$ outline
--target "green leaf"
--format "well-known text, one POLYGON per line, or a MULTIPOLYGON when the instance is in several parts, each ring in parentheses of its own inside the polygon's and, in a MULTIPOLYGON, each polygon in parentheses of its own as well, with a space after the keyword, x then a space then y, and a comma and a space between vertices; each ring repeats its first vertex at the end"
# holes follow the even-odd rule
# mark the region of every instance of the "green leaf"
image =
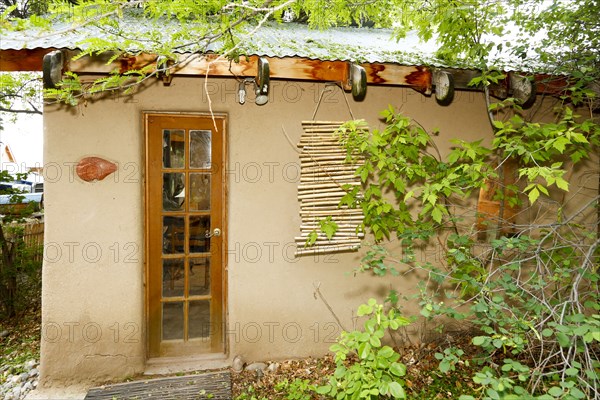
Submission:
POLYGON ((337 352, 343 350, 343 348, 339 343, 335 343, 331 345, 329 349, 332 352, 337 352))
POLYGON ((377 347, 377 348, 381 346, 381 342, 379 338, 375 336, 371 336, 370 339, 370 343, 373 347, 377 347))
POLYGON ((319 221, 320 227, 322 232, 325 233, 326 237, 330 240, 331 240, 333 236, 334 236, 338 229, 338 224, 334 221, 333 220, 331 216, 328 216, 328 217, 324 219, 319 221))
POLYGON ((579 369, 571 367, 565 370, 565 374, 569 376, 577 376, 579 373, 579 369))
POLYGON ((500 397, 497 391, 491 388, 488 388, 486 391, 486 393, 491 399, 496 400, 500 400, 500 397))
POLYGON ((389 391, 393 398, 399 399, 403 399, 407 397, 404 390, 400 383, 396 382, 391 382, 389 385, 389 391))
POLYGON ((563 136, 559 136, 561 137, 556 138, 552 145, 557 150, 562 154, 565 150, 566 145, 571 143, 569 139, 563 136))
POLYGON ((533 187, 528 194, 528 197, 531 204, 534 204, 537 199, 539 198, 540 194, 538 189, 536 188, 538 187, 533 187))
POLYGON ((359 342, 368 342, 370 339, 370 334, 366 332, 362 332, 358 333, 358 331, 355 335, 356 337, 359 342))
POLYGON ((541 334, 545 337, 549 337, 553 335, 553 331, 551 329, 547 328, 546 328, 542 330, 541 334))
POLYGON ((320 386, 316 388, 316 392, 319 394, 324 395, 330 393, 332 390, 332 386, 330 385, 323 385, 325 386, 320 386))
POLYGON ((439 365, 439 370, 443 373, 450 371, 451 367, 451 365, 449 361, 445 359, 441 361, 439 365))
POLYGON ((371 350, 371 345, 367 342, 365 342, 360 345, 358 349, 358 354, 361 359, 365 359, 368 358, 369 355, 371 350))
POLYGON ((387 381, 380 381, 379 386, 379 390, 382 395, 387 395, 389 392, 389 386, 391 382, 387 381))
POLYGON ((431 213, 432 218, 435 222, 440 223, 442 222, 443 213, 442 213, 441 209, 437 206, 435 207, 434 207, 431 213))
POLYGON ((337 367, 334 373, 334 377, 338 379, 338 380, 342 378, 347 372, 347 368, 345 366, 341 365, 337 367))
POLYGON ((574 387, 569 390, 569 394, 575 398, 576 399, 585 399, 587 395, 576 387, 574 387))
POLYGON ((391 364, 390 369, 390 373, 399 377, 404 376, 406 373, 406 367, 404 364, 395 362, 391 364))
POLYGON ((570 347, 571 343, 570 339, 569 338, 565 333, 561 332, 556 332, 555 334, 558 342, 561 347, 565 348, 570 347))
POLYGON ((552 387, 548 390, 548 394, 552 395, 554 397, 560 397, 562 396, 564 392, 563 389, 555 386, 553 387, 552 387))
POLYGON ((486 342, 487 338, 488 337, 482 336, 475 336, 477 337, 473 337, 472 342, 474 345, 479 346, 483 345, 486 342))
POLYGON ((389 358, 394 354, 394 350, 389 346, 384 346, 378 351, 378 355, 385 358, 389 358))
POLYGON ((560 177, 557 178, 555 183, 557 187, 565 191, 569 191, 569 184, 567 181, 560 177))
POLYGON ((588 332, 589 328, 589 326, 587 325, 577 326, 573 331, 574 335, 581 336, 582 336, 588 332))
POLYGON ((318 237, 318 233, 314 230, 309 233, 307 240, 305 244, 305 247, 309 247, 313 245, 316 241, 318 237))
POLYGON ((493 120, 492 123, 495 128, 499 129, 503 129, 504 127, 504 123, 500 121, 496 120, 493 120))
POLYGON ((359 316, 363 316, 371 314, 373 311, 373 307, 366 304, 361 304, 363 305, 360 305, 357 311, 357 315, 359 316))

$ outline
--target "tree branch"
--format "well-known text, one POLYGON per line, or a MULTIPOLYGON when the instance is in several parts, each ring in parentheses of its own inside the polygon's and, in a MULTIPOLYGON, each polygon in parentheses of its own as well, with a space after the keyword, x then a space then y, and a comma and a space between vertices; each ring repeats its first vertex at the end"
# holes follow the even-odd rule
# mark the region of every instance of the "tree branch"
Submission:
POLYGON ((33 110, 21 109, 14 109, 2 107, 0 107, 0 112, 14 113, 19 114, 34 114, 43 115, 42 111, 41 111, 36 108, 32 106, 34 108, 33 110))

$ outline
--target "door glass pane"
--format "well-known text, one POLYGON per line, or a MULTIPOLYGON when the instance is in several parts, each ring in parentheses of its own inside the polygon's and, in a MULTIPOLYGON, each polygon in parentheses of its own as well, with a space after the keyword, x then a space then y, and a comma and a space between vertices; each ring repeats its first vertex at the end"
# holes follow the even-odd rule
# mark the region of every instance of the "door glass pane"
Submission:
POLYGON ((206 295, 210 294, 210 257, 205 257, 203 258, 191 258, 189 261, 190 268, 189 275, 189 295, 206 295))
POLYGON ((190 175, 190 210, 195 211, 206 211, 210 210, 211 182, 210 174, 192 173, 190 175))
POLYGON ((162 297, 170 297, 183 296, 184 294, 185 277, 184 268, 184 259, 163 259, 163 283, 162 297))
POLYGON ((163 200, 163 211, 179 211, 183 210, 185 197, 185 182, 183 173, 163 173, 163 190, 162 194, 163 200))
POLYGON ((163 303, 162 308, 163 315, 162 334, 162 339, 164 340, 183 339, 184 321, 183 306, 183 302, 173 302, 171 303, 163 303))
POLYGON ((184 130, 163 130, 163 168, 183 168, 185 164, 184 161, 185 154, 184 147, 184 130))
POLYGON ((211 136, 212 132, 208 130, 190 130, 190 168, 211 168, 211 136))
POLYGON ((162 229, 163 237, 163 254, 169 254, 184 253, 184 242, 185 238, 184 227, 184 217, 163 216, 163 221, 162 229))
POLYGON ((188 337, 190 338, 209 337, 210 333, 210 303, 207 299, 202 301, 191 301, 189 304, 189 328, 188 337))
POLYGON ((210 221, 210 216, 190 216, 189 221, 189 251, 197 253, 200 252, 210 252, 210 237, 206 237, 211 234, 210 221))

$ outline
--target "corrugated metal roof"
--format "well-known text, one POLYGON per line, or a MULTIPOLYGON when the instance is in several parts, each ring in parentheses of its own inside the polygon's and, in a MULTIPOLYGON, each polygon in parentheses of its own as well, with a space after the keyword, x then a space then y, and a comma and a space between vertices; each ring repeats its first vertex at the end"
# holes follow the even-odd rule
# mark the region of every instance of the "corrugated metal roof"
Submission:
POLYGON ((414 65, 421 64, 426 60, 433 61, 435 57, 436 46, 432 43, 420 43, 416 35, 410 34, 399 41, 393 40, 393 31, 385 29, 359 28, 331 28, 324 31, 310 30, 305 26, 297 24, 282 24, 275 26, 267 26, 257 32, 253 40, 241 46, 247 51, 254 54, 275 57, 298 56, 312 59, 329 60, 337 60, 374 63, 379 62, 389 62, 414 65))
MULTIPOLYGON (((392 30, 354 27, 338 27, 320 31, 310 29, 305 25, 294 23, 270 23, 263 26, 251 35, 243 36, 239 49, 242 54, 275 57, 301 57, 311 59, 377 63, 394 63, 404 65, 426 65, 453 68, 468 68, 474 67, 459 61, 450 65, 435 56, 437 46, 433 40, 423 44, 414 32, 399 40, 394 40, 392 30)), ((198 49, 197 43, 190 44, 191 37, 172 38, 177 26, 163 21, 155 21, 124 18, 113 26, 100 28, 92 25, 76 28, 71 24, 63 22, 54 24, 52 30, 24 31, 4 31, 0 40, 0 49, 33 49, 37 48, 82 49, 87 47, 85 42, 91 38, 110 40, 117 38, 132 37, 138 39, 133 50, 139 50, 141 45, 145 51, 151 52, 160 46, 161 41, 168 40, 177 45, 181 45, 180 52, 198 49), (157 38, 148 36, 155 27, 163 35, 157 38)), ((505 61, 499 61, 494 64, 507 70, 523 69, 523 65, 517 65, 505 57, 505 61)), ((212 43, 202 50, 208 52, 219 52, 219 43, 212 43)))

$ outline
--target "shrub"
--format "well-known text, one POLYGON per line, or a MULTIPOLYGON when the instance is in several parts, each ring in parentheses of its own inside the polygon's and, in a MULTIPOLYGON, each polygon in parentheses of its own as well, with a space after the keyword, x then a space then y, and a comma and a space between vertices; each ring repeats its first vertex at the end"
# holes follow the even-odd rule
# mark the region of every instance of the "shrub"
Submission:
POLYGON ((336 370, 330 378, 328 383, 315 389, 319 393, 339 400, 346 399, 372 399, 389 398, 402 399, 406 397, 401 378, 406 374, 406 366, 398 361, 401 356, 389 346, 383 345, 382 341, 388 329, 395 330, 410 323, 409 319, 401 316, 393 309, 384 313, 383 305, 377 304, 376 299, 370 299, 367 304, 360 305, 357 315, 369 317, 364 324, 364 329, 347 332, 343 332, 337 343, 331 346, 330 350, 335 353, 336 370), (356 361, 350 359, 350 355, 356 355, 356 361))
MULTIPOLYGON (((513 114, 507 121, 492 120, 496 135, 491 146, 483 146, 482 141, 468 142, 456 139, 445 158, 435 142, 436 133, 429 133, 419 124, 389 108, 381 114, 387 123, 383 130, 367 131, 363 121, 351 121, 343 126, 348 159, 363 156, 365 161, 357 172, 364 182, 364 188, 349 187, 342 203, 349 206, 359 204, 365 215, 365 227, 370 229, 378 243, 367 252, 358 271, 369 271, 379 276, 420 270, 426 278, 419 284, 421 313, 428 321, 440 317, 469 321, 480 332, 472 341, 481 350, 475 358, 481 368, 472 379, 480 386, 485 399, 513 398, 568 399, 600 397, 600 328, 598 196, 578 197, 569 205, 568 197, 560 195, 569 190, 569 171, 576 168, 597 149, 600 139, 600 127, 592 121, 579 118, 570 107, 559 108, 555 122, 543 124, 526 122, 513 99, 493 104, 489 111, 513 114), (472 205, 472 194, 493 186, 497 188, 493 193, 500 209, 485 231, 480 229, 472 205), (516 225, 514 220, 503 218, 502 209, 516 206, 544 217, 516 225), (417 258, 415 252, 432 246, 440 250, 437 263, 417 258), (391 254, 379 243, 395 237, 403 244, 401 254, 391 254), (515 182, 509 182, 503 177, 509 162, 516 166, 515 182), (548 203, 556 212, 543 212, 548 203)), ((334 394, 342 381, 344 390, 389 394, 387 386, 380 386, 340 363, 340 372, 322 392, 334 394)), ((443 372, 451 371, 464 354, 462 349, 449 346, 436 355, 443 372)), ((354 333, 345 335, 335 351, 342 355, 354 346, 360 355, 370 337, 354 333)), ((361 358, 365 369, 377 368, 369 358, 361 358)))

